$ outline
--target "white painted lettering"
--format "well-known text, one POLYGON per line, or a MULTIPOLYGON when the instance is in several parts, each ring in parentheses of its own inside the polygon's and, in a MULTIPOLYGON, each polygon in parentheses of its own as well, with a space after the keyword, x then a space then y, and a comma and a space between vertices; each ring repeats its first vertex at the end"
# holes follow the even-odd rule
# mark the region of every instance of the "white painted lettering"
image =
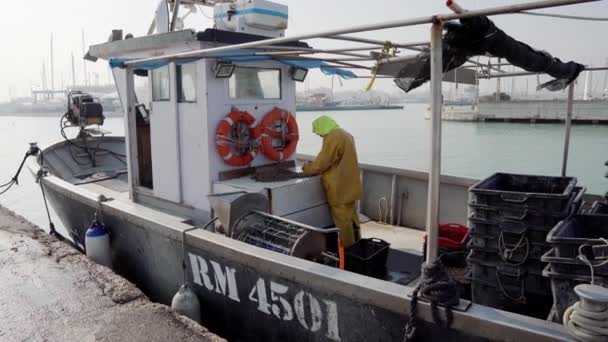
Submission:
POLYGON ((237 269, 226 267, 226 273, 224 273, 222 266, 218 263, 214 261, 210 261, 214 272, 215 284, 215 291, 220 294, 227 296, 231 299, 237 302, 240 302, 240 299, 238 295, 238 291, 235 274, 237 269))
POLYGON ((303 327, 313 332, 317 331, 321 328, 323 315, 320 305, 317 299, 310 294, 304 291, 300 291, 295 297, 294 302, 295 311, 299 321, 303 327), (306 294, 310 302, 311 320, 311 326, 309 327, 306 319, 304 298, 306 294))
POLYGON ((293 319, 293 312, 290 304, 282 295, 287 294, 288 290, 287 286, 270 281, 271 300, 276 303, 272 305, 272 311, 275 316, 286 321, 289 321, 293 319), (277 299, 281 305, 276 304, 277 299), (281 312, 283 313, 281 316, 281 312))
POLYGON ((339 331, 337 306, 335 302, 328 300, 323 300, 327 307, 327 325, 328 323, 327 332, 327 336, 328 338, 336 341, 340 341, 339 331))
POLYGON ((201 257, 191 253, 189 253, 190 262, 192 270, 194 283, 200 286, 205 286, 209 291, 213 291, 214 287, 208 274, 208 266, 206 261, 201 257))

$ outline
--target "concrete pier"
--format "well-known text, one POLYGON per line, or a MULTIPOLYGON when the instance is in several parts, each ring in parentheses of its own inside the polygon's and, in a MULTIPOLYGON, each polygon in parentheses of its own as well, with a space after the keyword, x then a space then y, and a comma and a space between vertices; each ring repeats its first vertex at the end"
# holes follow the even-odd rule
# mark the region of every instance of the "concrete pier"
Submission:
POLYGON ((94 264, 84 256, 25 220, 0 206, 0 341, 42 341, 80 342, 85 341, 131 341, 135 342, 174 341, 225 341, 194 322, 175 313, 167 306, 150 302, 139 289, 107 268, 94 264))

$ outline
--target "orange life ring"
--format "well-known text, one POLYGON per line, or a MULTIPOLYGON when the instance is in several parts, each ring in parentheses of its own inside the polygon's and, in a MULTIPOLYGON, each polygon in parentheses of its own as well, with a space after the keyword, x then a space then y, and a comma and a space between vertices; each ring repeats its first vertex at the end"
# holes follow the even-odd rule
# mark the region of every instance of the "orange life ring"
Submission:
POLYGON ((257 143, 258 133, 256 118, 247 112, 238 110, 233 110, 219 123, 216 132, 216 147, 219 154, 223 159, 226 164, 233 166, 245 166, 250 164, 255 158, 259 152, 261 146, 257 143))
POLYGON ((266 114, 262 120, 259 128, 260 132, 259 135, 261 139, 262 151, 269 159, 276 161, 280 161, 288 159, 295 151, 299 138, 299 132, 297 122, 294 116, 288 111, 276 107, 266 114))

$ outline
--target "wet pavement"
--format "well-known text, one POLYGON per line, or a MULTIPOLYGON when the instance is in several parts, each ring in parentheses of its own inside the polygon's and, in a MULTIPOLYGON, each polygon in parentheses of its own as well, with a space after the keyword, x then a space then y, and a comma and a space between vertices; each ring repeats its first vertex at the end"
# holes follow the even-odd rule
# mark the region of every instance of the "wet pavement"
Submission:
POLYGON ((0 341, 36 342, 41 341, 83 342, 92 341, 140 341, 145 342, 164 341, 225 341, 194 322, 175 313, 167 306, 150 302, 143 293, 132 284, 115 274, 109 269, 95 264, 67 245, 58 241, 22 218, 0 206, 0 341))

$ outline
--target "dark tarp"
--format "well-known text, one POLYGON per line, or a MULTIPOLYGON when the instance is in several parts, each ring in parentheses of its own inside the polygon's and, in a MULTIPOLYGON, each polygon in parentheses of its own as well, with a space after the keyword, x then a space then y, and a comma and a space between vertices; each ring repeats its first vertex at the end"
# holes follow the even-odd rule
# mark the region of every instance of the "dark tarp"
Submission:
MULTIPOLYGON (((555 79, 540 86, 552 90, 564 89, 567 85, 577 78, 580 72, 584 70, 584 66, 573 61, 565 63, 546 52, 537 50, 522 42, 516 40, 495 26, 493 22, 486 17, 475 17, 460 20, 460 24, 453 22, 446 23, 446 32, 443 39, 443 70, 446 72, 462 65, 470 58, 474 56, 489 54, 495 57, 505 58, 508 62, 529 72, 545 73, 555 78, 555 79)), ((411 77, 412 70, 402 70, 395 79, 395 83, 407 93, 430 80, 430 53, 428 49, 417 55, 418 60, 416 73, 417 77, 411 77)))

